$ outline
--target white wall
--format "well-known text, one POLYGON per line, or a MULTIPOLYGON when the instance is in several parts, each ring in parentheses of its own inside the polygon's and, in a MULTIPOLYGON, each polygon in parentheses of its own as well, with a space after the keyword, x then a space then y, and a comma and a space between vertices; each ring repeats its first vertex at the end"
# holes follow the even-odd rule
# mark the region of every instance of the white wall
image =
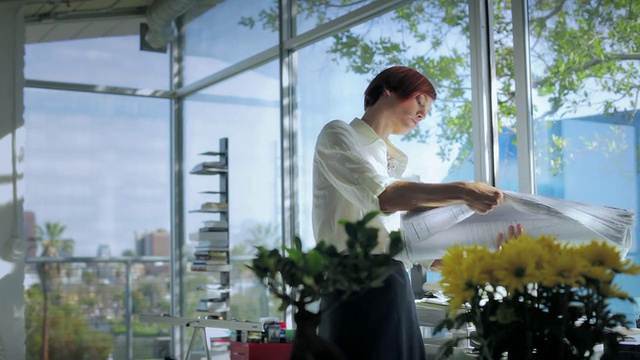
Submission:
POLYGON ((0 360, 17 360, 25 358, 24 302, 24 246, 22 221, 24 185, 23 181, 24 169, 23 155, 24 151, 23 93, 24 83, 23 71, 24 63, 24 25, 22 1, 11 1, 1 0, 0 5, 0 360))

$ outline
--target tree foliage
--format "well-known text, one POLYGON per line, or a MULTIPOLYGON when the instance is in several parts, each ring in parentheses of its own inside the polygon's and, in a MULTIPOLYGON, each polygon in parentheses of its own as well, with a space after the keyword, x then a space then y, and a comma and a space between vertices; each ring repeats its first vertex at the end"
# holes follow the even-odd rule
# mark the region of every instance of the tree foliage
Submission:
MULTIPOLYGON (((533 110, 537 120, 555 120, 585 107, 604 115, 622 114, 630 122, 636 115, 640 90, 640 74, 638 63, 640 56, 640 2, 633 0, 529 0, 529 15, 532 74, 532 88, 537 100, 533 110)), ((434 82, 439 94, 434 106, 440 117, 436 139, 440 149, 439 156, 444 160, 453 159, 459 165, 467 160, 472 151, 471 122, 471 94, 468 2, 463 0, 416 0, 384 16, 393 32, 373 35, 366 31, 352 29, 333 35, 329 52, 337 63, 346 65, 348 71, 370 77, 389 66, 398 64, 412 67, 426 75, 434 82)), ((493 32, 495 47, 499 130, 504 131, 515 131, 515 86, 513 36, 510 0, 495 0, 493 32)), ((315 19, 319 25, 343 13, 345 9, 360 6, 364 1, 332 0, 297 0, 297 16, 307 19, 315 19)), ((278 31, 277 0, 274 5, 263 11, 255 18, 243 18, 241 23, 246 25, 260 23, 264 28, 278 31)), ((406 136, 405 140, 431 141, 434 134, 416 130, 406 136)), ((379 18, 371 21, 369 28, 373 28, 383 20, 379 18)), ((563 164, 551 162, 552 169, 563 164)))
MULTIPOLYGON (((50 315, 49 360, 62 359, 69 360, 76 359, 80 360, 107 359, 109 354, 113 352, 114 345, 112 336, 93 328, 84 320, 85 316, 81 314, 79 308, 71 303, 60 301, 53 301, 49 308, 50 315)), ((42 290, 35 285, 25 291, 26 305, 25 311, 26 345, 26 359, 42 359, 43 338, 41 334, 43 323, 43 315, 42 308, 44 303, 42 290)))

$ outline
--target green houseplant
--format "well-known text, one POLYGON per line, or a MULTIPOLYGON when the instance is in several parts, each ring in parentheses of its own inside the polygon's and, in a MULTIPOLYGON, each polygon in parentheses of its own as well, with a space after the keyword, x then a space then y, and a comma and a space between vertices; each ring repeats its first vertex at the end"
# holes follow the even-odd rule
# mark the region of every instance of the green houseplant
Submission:
POLYGON ((346 251, 339 252, 336 247, 321 241, 311 250, 304 252, 300 238, 296 237, 292 247, 281 250, 257 247, 257 254, 249 267, 264 283, 273 294, 282 301, 280 308, 283 312, 288 306, 293 306, 295 311, 296 332, 291 359, 319 360, 344 359, 344 355, 334 346, 318 336, 317 331, 322 315, 335 307, 329 307, 315 311, 311 310, 309 305, 318 301, 322 295, 338 290, 344 291, 343 301, 366 289, 380 286, 393 269, 392 260, 403 248, 400 232, 391 232, 389 250, 386 254, 371 254, 378 242, 378 229, 366 226, 380 212, 371 212, 359 221, 353 222, 342 221, 348 237, 346 251))

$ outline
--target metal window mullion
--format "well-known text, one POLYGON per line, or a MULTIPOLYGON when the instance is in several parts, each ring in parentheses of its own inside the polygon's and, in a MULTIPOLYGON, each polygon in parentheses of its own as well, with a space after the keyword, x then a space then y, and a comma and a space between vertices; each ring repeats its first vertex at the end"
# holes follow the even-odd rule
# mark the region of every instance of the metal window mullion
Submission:
MULTIPOLYGON (((283 50, 293 51, 324 39, 332 35, 345 30, 412 2, 412 0, 395 0, 387 1, 379 0, 366 5, 340 17, 318 26, 298 36, 294 33, 295 21, 292 9, 295 4, 287 5, 292 20, 283 29, 281 16, 279 45, 272 47, 210 75, 176 90, 176 96, 181 97, 186 96, 252 68, 265 64, 281 56, 283 50), (282 36, 284 31, 288 31, 289 36, 282 36)), ((290 3, 295 0, 289 0, 285 3, 290 3)))
MULTIPOLYGON (((184 215, 184 181, 183 168, 184 158, 183 141, 184 129, 183 98, 177 96, 172 99, 171 105, 170 132, 170 198, 171 238, 170 267, 171 315, 176 316, 184 316, 184 295, 185 257, 183 253, 184 215)), ((179 33, 176 39, 170 44, 171 57, 170 72, 172 89, 181 88, 183 76, 183 59, 184 29, 180 18, 176 20, 179 33)), ((180 326, 172 326, 171 337, 171 354, 182 354, 183 348, 181 339, 184 338, 185 330, 180 326)))
MULTIPOLYGON (((296 152, 295 148, 297 128, 295 87, 297 78, 295 55, 293 50, 286 49, 283 44, 294 35, 295 27, 295 0, 280 0, 280 28, 279 45, 280 73, 280 93, 281 115, 280 123, 281 135, 281 187, 282 244, 287 247, 291 247, 295 237, 299 232, 299 222, 297 214, 297 207, 298 198, 296 182, 297 178, 296 152)), ((288 311, 283 315, 287 324, 293 324, 292 311, 288 311)))
POLYGON ((532 110, 531 91, 530 68, 530 60, 528 27, 528 11, 527 0, 513 0, 512 5, 514 68, 515 78, 515 93, 518 161, 519 191, 526 193, 535 194, 533 134, 532 127, 532 110))
POLYGON ((253 56, 232 65, 183 87, 177 88, 176 93, 175 91, 177 97, 185 97, 214 84, 230 78, 247 70, 253 68, 263 65, 278 58, 279 54, 279 46, 274 46, 253 56))
POLYGON ((285 40, 283 43, 284 48, 292 50, 298 49, 324 39, 334 34, 351 28, 388 12, 402 6, 410 4, 414 0, 378 0, 370 3, 330 21, 320 25, 298 36, 293 36, 285 40))
POLYGON ((158 98, 172 99, 174 95, 171 91, 123 87, 88 84, 72 83, 38 80, 31 80, 27 79, 25 82, 25 87, 47 89, 95 93, 143 97, 158 98))
POLYGON ((498 160, 498 130, 496 113, 497 103, 495 84, 495 57, 492 33, 492 26, 493 22, 491 0, 469 0, 469 29, 471 64, 472 98, 472 128, 475 180, 495 185, 498 160))
MULTIPOLYGON (((281 133, 281 159, 282 165, 281 169, 282 185, 282 239, 284 245, 290 247, 293 239, 298 230, 296 215, 296 191, 295 140, 296 128, 295 71, 293 51, 280 47, 280 87, 281 121, 280 125, 281 133)), ((283 43, 292 36, 293 25, 291 0, 280 0, 280 43, 283 43)))

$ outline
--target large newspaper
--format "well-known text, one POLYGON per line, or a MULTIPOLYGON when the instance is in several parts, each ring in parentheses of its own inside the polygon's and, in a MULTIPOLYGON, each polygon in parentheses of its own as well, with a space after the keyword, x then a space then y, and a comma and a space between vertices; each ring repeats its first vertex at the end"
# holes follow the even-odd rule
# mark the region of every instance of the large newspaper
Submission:
POLYGON ((426 261, 441 258, 449 247, 456 244, 467 245, 479 244, 495 248, 496 237, 499 232, 506 232, 509 225, 522 224, 525 234, 536 237, 544 234, 555 237, 559 241, 577 243, 588 242, 594 239, 606 241, 617 247, 624 257, 632 245, 632 232, 635 214, 631 211, 536 195, 505 191, 505 202, 487 214, 477 214, 464 204, 456 204, 420 211, 407 212, 403 217, 402 228, 405 238, 407 255, 414 262, 426 261))

